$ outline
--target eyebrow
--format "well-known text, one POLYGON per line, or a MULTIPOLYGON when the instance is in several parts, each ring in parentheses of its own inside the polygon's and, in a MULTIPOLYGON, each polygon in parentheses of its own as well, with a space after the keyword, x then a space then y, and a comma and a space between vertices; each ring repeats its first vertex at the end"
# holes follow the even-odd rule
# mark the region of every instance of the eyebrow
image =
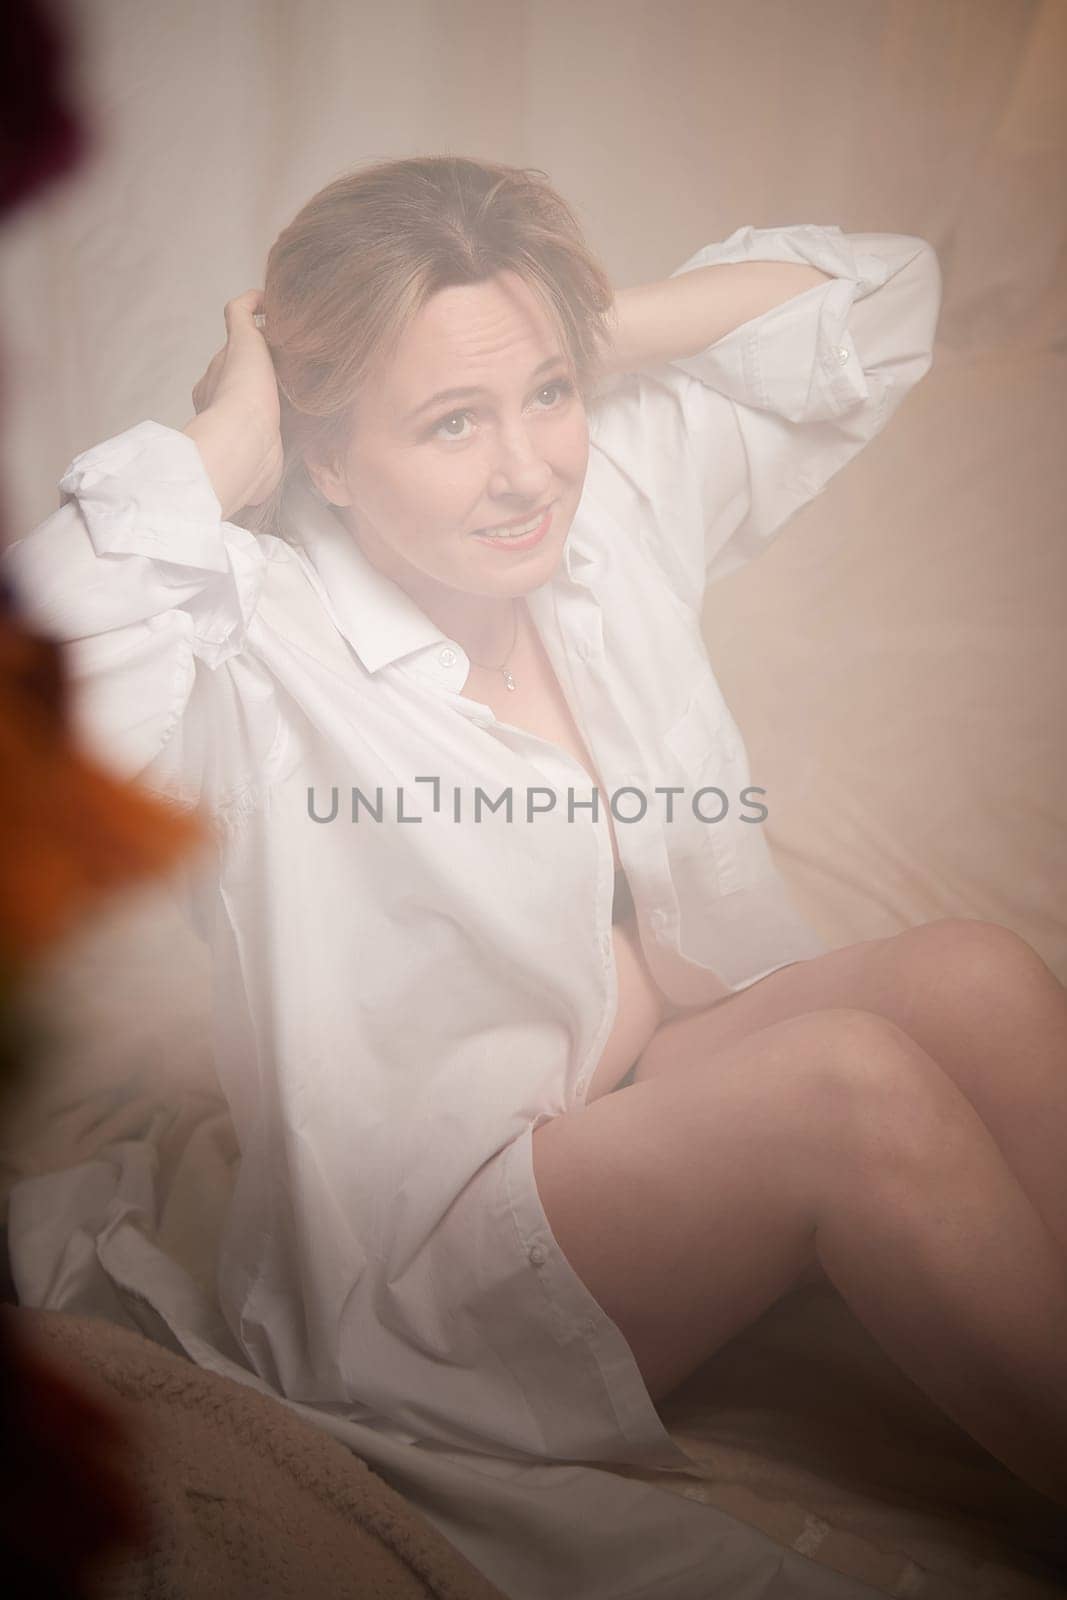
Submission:
MULTIPOLYGON (((410 422, 431 408, 444 402, 491 393, 482 386, 468 386, 448 389, 437 392, 406 415, 404 422, 410 422)), ((540 363, 531 374, 530 382, 534 380, 547 370, 559 364, 565 364, 565 359, 561 353, 557 352, 540 363)))

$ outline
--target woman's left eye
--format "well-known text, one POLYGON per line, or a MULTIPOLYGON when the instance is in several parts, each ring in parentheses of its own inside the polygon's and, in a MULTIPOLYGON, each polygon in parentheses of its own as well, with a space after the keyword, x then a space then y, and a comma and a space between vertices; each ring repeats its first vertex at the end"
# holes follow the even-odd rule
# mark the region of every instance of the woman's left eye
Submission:
MULTIPOLYGON (((550 391, 558 391, 560 395, 566 396, 574 393, 575 385, 569 380, 555 380, 543 386, 537 391, 538 396, 550 391)), ((455 420, 469 417, 473 414, 468 411, 460 411, 448 415, 440 419, 431 429, 431 437, 437 437, 445 426, 455 420)), ((463 436, 453 433, 444 436, 454 440, 462 440, 463 436)))
POLYGON ((562 394, 570 394, 574 392, 574 385, 568 380, 554 380, 537 391, 539 394, 543 393, 547 390, 554 390, 558 391, 562 394))

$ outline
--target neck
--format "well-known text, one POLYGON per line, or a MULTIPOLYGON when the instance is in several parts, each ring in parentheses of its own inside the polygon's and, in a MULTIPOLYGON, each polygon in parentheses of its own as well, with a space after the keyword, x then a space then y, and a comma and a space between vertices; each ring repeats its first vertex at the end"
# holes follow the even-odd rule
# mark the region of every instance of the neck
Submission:
POLYGON ((522 628, 525 607, 523 597, 484 595, 451 588, 413 567, 381 541, 359 539, 360 548, 370 563, 399 585, 447 636, 455 640, 474 661, 495 665, 503 660, 522 628))
POLYGON ((440 595, 441 586, 435 586, 434 594, 407 590, 430 618, 451 638, 459 644, 474 664, 488 664, 494 668, 501 663, 517 639, 522 626, 524 602, 522 597, 492 597, 445 590, 443 600, 440 595))

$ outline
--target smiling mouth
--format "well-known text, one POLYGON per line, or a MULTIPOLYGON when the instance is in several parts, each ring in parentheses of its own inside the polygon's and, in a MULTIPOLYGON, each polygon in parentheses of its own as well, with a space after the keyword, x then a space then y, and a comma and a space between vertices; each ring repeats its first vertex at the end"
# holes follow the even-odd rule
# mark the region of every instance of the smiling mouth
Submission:
POLYGON ((552 522, 553 506, 549 505, 536 520, 532 519, 505 533, 476 533, 472 536, 487 548, 491 548, 498 552, 524 553, 540 546, 546 538, 552 522))
POLYGON ((484 538, 491 537, 507 538, 512 537, 517 538, 529 536, 540 526, 545 517, 550 511, 555 502, 551 502, 523 519, 475 530, 475 536, 484 538))

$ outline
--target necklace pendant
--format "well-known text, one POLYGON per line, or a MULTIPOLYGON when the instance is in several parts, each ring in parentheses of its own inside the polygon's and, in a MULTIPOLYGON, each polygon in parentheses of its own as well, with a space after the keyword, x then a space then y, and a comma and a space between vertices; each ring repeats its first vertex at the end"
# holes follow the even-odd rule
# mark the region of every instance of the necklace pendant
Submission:
POLYGON ((517 687, 513 676, 510 671, 501 668, 505 687, 510 691, 514 691, 517 687))

